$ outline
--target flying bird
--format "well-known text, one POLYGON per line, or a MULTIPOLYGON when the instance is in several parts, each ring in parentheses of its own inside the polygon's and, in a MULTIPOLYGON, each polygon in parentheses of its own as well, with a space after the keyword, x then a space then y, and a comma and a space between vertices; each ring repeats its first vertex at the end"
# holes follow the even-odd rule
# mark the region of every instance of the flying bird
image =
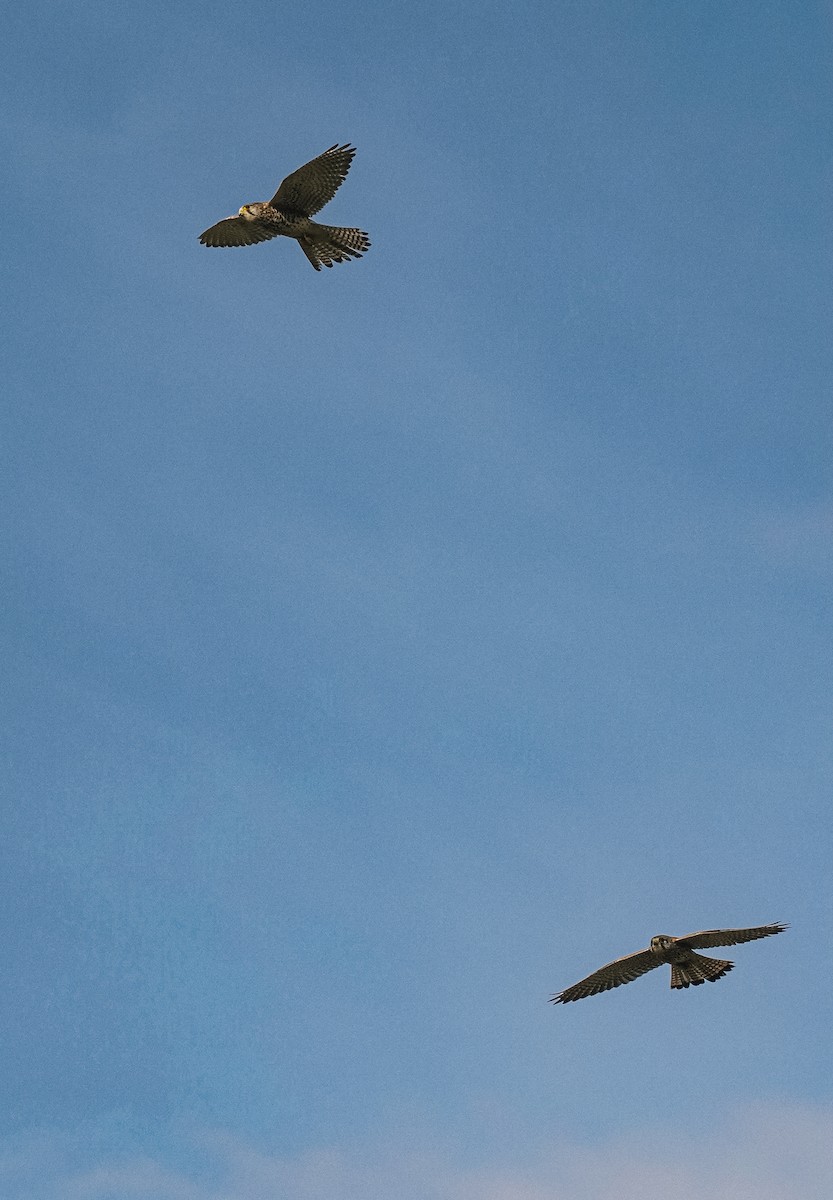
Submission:
POLYGON ((777 923, 758 927, 740 929, 706 930, 679 937, 660 935, 652 937, 649 948, 615 960, 551 998, 553 1003, 568 1003, 609 990, 630 982, 664 963, 671 965, 671 989, 680 989, 699 985, 706 981, 715 982, 733 969, 734 963, 697 954, 696 949, 734 945, 777 934, 788 928, 788 924, 777 923))
POLYGON ((203 232, 199 239, 202 244, 211 247, 232 247, 252 245, 280 235, 295 238, 315 270, 360 257, 370 246, 368 235, 359 229, 330 226, 314 222, 311 218, 331 200, 347 175, 356 151, 350 144, 336 144, 285 178, 271 200, 243 205, 237 215, 224 219, 203 232))

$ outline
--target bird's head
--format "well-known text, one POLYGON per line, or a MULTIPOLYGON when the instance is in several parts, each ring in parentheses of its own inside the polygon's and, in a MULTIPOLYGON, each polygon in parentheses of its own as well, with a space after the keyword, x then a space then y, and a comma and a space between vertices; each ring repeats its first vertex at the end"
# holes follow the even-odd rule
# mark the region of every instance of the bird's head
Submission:
POLYGON ((675 939, 668 935, 657 935, 651 938, 650 948, 655 953, 661 953, 666 951, 671 948, 674 943, 675 939))
POLYGON ((256 220, 260 215, 263 205, 259 203, 255 203, 242 206, 239 210, 239 216, 245 220, 256 220))

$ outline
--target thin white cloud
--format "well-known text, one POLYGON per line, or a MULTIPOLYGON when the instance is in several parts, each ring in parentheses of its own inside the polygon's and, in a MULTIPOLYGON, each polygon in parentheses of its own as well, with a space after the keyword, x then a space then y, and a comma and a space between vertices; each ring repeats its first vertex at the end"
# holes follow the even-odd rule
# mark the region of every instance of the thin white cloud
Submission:
POLYGON ((321 1149, 290 1158, 265 1154, 226 1133, 214 1132, 199 1139, 208 1165, 189 1173, 148 1157, 105 1161, 74 1168, 84 1150, 62 1135, 51 1143, 44 1136, 8 1147, 0 1157, 0 1191, 11 1200, 242 1200, 434 1200, 703 1200, 829 1200, 833 1193, 833 1108, 786 1105, 745 1108, 705 1131, 690 1132, 653 1129, 584 1146, 564 1141, 546 1149, 525 1167, 488 1164, 473 1170, 434 1155, 397 1154, 395 1146, 361 1156, 334 1149, 321 1149))
POLYGON ((220 1194, 183 1175, 167 1169, 153 1159, 141 1158, 118 1164, 105 1164, 82 1173, 67 1181, 65 1195, 68 1200, 117 1200, 197 1200, 219 1200, 220 1194))
POLYGON ((768 512, 756 517, 753 530, 764 553, 774 566, 811 569, 827 572, 833 564, 833 501, 825 500, 768 512))

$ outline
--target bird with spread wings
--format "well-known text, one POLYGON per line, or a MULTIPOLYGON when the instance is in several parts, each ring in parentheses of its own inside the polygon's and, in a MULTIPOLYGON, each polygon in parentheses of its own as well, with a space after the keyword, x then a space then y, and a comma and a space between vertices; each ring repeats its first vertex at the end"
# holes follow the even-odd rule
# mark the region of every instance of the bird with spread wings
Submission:
POLYGON ((251 245, 279 236, 291 237, 297 240, 315 270, 360 257, 370 246, 368 235, 359 229, 321 225, 310 219, 332 199, 347 174, 356 151, 350 144, 336 144, 285 178, 271 201, 242 205, 237 215, 222 220, 202 233, 199 240, 207 247, 234 247, 251 245))
POLYGON ((715 982, 733 969, 734 964, 727 960, 715 959, 695 953, 697 949, 734 945, 777 934, 789 927, 783 923, 776 923, 764 926, 740 929, 706 930, 679 937, 660 935, 653 937, 648 948, 613 961, 551 998, 553 1003, 568 1003, 609 990, 630 982, 664 963, 671 965, 671 989, 680 989, 699 985, 706 981, 715 982))

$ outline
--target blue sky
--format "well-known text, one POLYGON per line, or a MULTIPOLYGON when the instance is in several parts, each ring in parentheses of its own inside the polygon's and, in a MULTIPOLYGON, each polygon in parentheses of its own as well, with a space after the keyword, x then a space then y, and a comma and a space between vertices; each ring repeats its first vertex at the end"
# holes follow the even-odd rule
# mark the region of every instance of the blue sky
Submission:
POLYGON ((0 1181, 9 1200, 376 1200, 607 1200, 611 1198, 818 1200, 833 1188, 830 1036, 831 656, 831 11, 825 4, 428 3, 402 8, 312 2, 303 6, 49 4, 10 12, 2 58, 5 238, 3 459, 4 691, 0 1181), (364 259, 317 274, 289 240, 223 253, 199 246, 198 232, 245 203, 270 197, 283 176, 336 141, 359 147, 351 172, 324 219, 369 230, 374 245, 364 259), (717 986, 672 995, 664 973, 567 1009, 548 1006, 548 996, 658 933, 789 920, 789 934, 731 952, 738 968, 717 986))

